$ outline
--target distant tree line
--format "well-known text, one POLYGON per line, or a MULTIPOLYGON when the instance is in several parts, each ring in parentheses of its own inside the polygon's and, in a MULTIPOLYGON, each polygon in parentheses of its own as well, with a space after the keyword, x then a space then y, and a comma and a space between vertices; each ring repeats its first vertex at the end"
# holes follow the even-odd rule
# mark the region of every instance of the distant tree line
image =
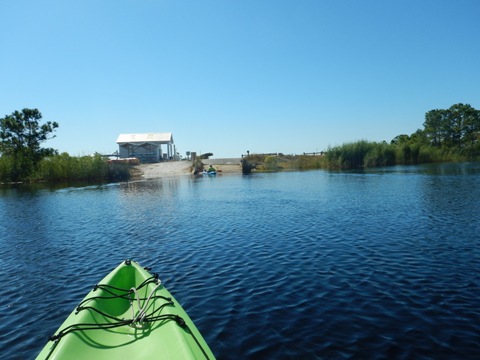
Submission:
POLYGON ((401 164, 414 164, 447 161, 480 161, 480 112, 469 105, 460 103, 452 106, 448 109, 437 109, 428 111, 425 116, 424 128, 418 130, 411 135, 403 134, 397 136, 389 142, 373 142, 362 140, 328 148, 322 156, 278 156, 273 160, 271 156, 254 154, 242 158, 242 168, 248 174, 254 167, 258 170, 275 170, 288 168, 309 169, 315 168, 348 169, 396 165, 401 164))
POLYGON ((359 141, 329 148, 325 154, 325 159, 322 163, 322 167, 333 168, 352 168, 382 166, 401 164, 413 164, 446 161, 480 161, 480 111, 467 104, 458 103, 447 109, 437 109, 428 111, 425 116, 424 128, 410 135, 403 134, 395 137, 389 144, 385 142, 380 143, 364 141, 359 141))
POLYGON ((418 131, 410 137, 406 135, 398 135, 392 142, 396 143, 405 141, 422 142, 435 147, 451 148, 458 149, 476 148, 480 139, 480 111, 475 109, 468 104, 463 104, 459 103, 452 106, 448 109, 437 109, 428 111, 425 116, 424 129, 418 131))
POLYGON ((432 110, 427 112, 424 125, 424 134, 432 146, 441 147, 476 148, 480 139, 480 111, 475 109, 469 105, 460 103, 450 107, 449 109, 441 110, 432 110))

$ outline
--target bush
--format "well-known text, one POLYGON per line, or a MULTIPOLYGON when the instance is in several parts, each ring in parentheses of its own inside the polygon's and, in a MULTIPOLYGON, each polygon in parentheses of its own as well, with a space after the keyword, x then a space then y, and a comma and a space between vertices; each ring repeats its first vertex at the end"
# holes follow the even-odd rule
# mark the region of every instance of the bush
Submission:
POLYGON ((241 159, 242 173, 245 174, 249 174, 253 171, 252 170, 256 168, 256 164, 257 164, 252 157, 253 156, 246 156, 248 157, 244 157, 241 159))
POLYGON ((193 174, 199 174, 203 171, 204 167, 204 165, 201 160, 201 157, 196 157, 192 165, 191 170, 193 174))
POLYGON ((277 156, 268 156, 264 158, 263 164, 265 169, 268 170, 277 170, 279 169, 278 162, 279 162, 277 156))
POLYGON ((9 182, 13 181, 11 176, 13 169, 13 162, 11 158, 9 157, 4 156, 0 157, 0 182, 9 182))

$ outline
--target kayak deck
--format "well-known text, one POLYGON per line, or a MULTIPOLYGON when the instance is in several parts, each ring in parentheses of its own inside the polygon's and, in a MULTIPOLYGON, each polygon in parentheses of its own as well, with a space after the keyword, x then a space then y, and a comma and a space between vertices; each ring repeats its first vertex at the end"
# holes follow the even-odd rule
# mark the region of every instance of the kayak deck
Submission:
POLYGON ((163 359, 214 359, 212 352, 195 326, 184 310, 161 283, 157 276, 151 274, 134 261, 127 260, 123 262, 97 285, 93 289, 69 316, 40 353, 36 359, 110 359, 114 358, 163 359))

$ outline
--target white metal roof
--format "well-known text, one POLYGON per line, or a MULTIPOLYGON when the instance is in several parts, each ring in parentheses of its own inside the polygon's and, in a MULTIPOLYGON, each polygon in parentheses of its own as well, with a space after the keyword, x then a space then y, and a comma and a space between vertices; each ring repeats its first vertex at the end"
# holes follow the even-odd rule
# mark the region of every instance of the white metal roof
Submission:
POLYGON ((173 139, 172 135, 169 131, 168 133, 153 133, 131 134, 120 134, 116 142, 117 144, 138 143, 159 143, 164 144, 173 143, 173 139))

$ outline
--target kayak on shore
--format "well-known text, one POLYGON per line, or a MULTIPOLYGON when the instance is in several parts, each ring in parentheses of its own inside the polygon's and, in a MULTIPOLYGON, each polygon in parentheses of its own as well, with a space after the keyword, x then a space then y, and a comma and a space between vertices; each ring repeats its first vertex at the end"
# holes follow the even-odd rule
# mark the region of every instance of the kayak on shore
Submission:
POLYGON ((126 260, 119 265, 89 292, 50 339, 36 359, 121 359, 125 358, 136 359, 214 359, 214 355, 198 330, 183 308, 161 283, 157 274, 152 274, 134 261, 126 260))

